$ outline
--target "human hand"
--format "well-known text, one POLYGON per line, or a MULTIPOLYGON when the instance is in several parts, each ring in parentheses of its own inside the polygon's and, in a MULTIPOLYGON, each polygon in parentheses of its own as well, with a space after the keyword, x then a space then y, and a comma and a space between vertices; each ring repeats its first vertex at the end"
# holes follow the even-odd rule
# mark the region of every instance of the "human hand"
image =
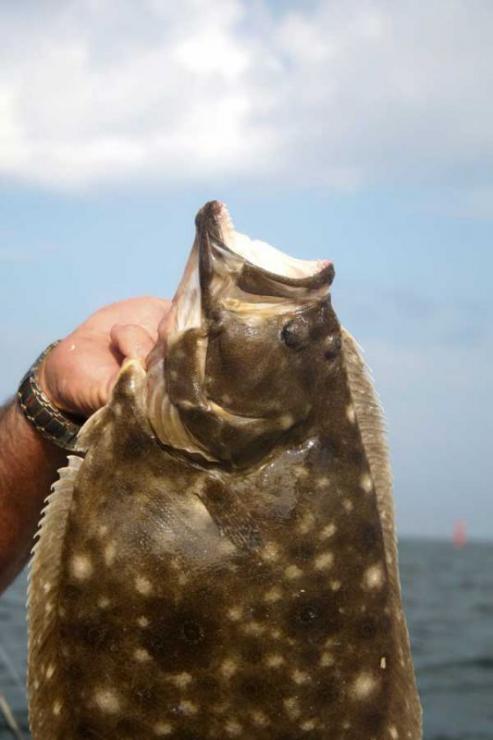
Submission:
POLYGON ((124 358, 138 358, 144 360, 156 341, 158 334, 158 326, 167 313, 171 305, 169 301, 153 297, 142 297, 129 299, 106 306, 98 310, 64 339, 49 353, 38 371, 38 383, 54 405, 64 411, 87 417, 106 403, 124 358))

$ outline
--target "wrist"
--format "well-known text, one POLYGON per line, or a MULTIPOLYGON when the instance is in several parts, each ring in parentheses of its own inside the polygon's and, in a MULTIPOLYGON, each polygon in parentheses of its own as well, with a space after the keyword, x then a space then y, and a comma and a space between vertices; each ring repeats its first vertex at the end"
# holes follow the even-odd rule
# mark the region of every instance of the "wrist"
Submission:
POLYGON ((17 397, 14 397, 9 404, 5 412, 8 425, 12 430, 12 434, 19 444, 19 447, 29 451, 29 456, 41 454, 46 458, 47 462, 52 461, 58 467, 63 463, 64 457, 63 450, 53 442, 44 437, 26 417, 21 407, 17 397))
POLYGON ((75 441, 83 419, 74 415, 66 413, 56 406, 40 384, 38 374, 41 366, 48 355, 59 342, 54 342, 40 355, 25 375, 20 384, 17 394, 18 405, 27 421, 33 426, 38 433, 50 442, 66 450, 74 449, 75 441))

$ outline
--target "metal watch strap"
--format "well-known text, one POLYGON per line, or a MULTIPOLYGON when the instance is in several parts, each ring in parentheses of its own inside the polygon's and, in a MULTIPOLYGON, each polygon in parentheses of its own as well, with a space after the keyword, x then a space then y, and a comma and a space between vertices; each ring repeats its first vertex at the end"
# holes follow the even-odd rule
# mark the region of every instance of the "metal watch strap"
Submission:
POLYGON ((78 418, 61 411, 53 405, 38 385, 37 378, 37 370, 46 356, 61 340, 57 340, 51 344, 44 350, 24 376, 17 391, 17 399, 20 407, 26 417, 40 433, 44 437, 63 449, 70 450, 74 449, 75 440, 80 429, 83 419, 78 424, 78 418))

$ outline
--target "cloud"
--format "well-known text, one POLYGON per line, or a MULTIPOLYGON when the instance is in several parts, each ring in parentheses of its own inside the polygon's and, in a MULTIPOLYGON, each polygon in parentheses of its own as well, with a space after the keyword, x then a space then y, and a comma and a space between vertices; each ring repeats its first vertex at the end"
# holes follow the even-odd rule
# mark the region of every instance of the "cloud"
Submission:
POLYGON ((427 4, 404 0, 355 0, 285 4, 281 9, 262 0, 252 3, 242 0, 182 0, 179 4, 148 0, 136 4, 126 0, 88 0, 1 5, 2 40, 0 55, 0 177, 5 181, 19 180, 59 187, 83 187, 96 182, 153 181, 176 183, 226 178, 346 188, 377 182, 416 181, 437 182, 455 177, 475 183, 493 162, 492 47, 490 43, 493 9, 488 0, 432 0, 427 4))

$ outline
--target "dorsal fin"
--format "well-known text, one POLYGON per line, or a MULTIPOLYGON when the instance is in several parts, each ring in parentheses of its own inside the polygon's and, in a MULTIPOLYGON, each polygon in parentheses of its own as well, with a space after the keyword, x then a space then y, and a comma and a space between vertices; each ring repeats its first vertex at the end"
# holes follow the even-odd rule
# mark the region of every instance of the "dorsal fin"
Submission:
POLYGON ((398 583, 397 568, 397 557, 392 488, 392 475, 390 465, 384 418, 382 408, 374 387, 370 372, 362 356, 362 352, 356 341, 346 329, 342 328, 343 348, 350 390, 358 423, 375 488, 380 519, 383 533, 387 563, 389 570, 398 583))
POLYGON ((346 330, 342 328, 343 348, 350 390, 357 420, 375 488, 378 509, 384 541, 388 577, 393 589, 393 608, 396 613, 395 629, 400 660, 400 671, 394 681, 393 701, 397 712, 404 704, 408 714, 409 729, 407 737, 422 738, 422 714, 417 692, 411 656, 408 631, 402 610, 400 580, 399 576, 392 491, 392 479, 383 413, 380 402, 374 388, 371 376, 362 356, 361 350, 356 341, 346 330))
MULTIPOLYGON (((59 601, 58 594, 62 561, 62 550, 66 528, 66 524, 71 505, 75 483, 83 458, 70 454, 67 466, 59 470, 59 477, 46 500, 36 535, 38 539, 33 548, 29 574, 28 597, 28 614, 29 628, 28 633, 29 651, 28 682, 31 704, 29 708, 32 727, 36 727, 37 737, 53 737, 53 724, 62 711, 62 706, 58 709, 56 705, 47 707, 47 694, 43 689, 48 683, 55 684, 60 667, 59 654, 59 641, 56 633, 58 617, 59 601)), ((50 690, 49 694, 53 703, 53 695, 50 690)))

